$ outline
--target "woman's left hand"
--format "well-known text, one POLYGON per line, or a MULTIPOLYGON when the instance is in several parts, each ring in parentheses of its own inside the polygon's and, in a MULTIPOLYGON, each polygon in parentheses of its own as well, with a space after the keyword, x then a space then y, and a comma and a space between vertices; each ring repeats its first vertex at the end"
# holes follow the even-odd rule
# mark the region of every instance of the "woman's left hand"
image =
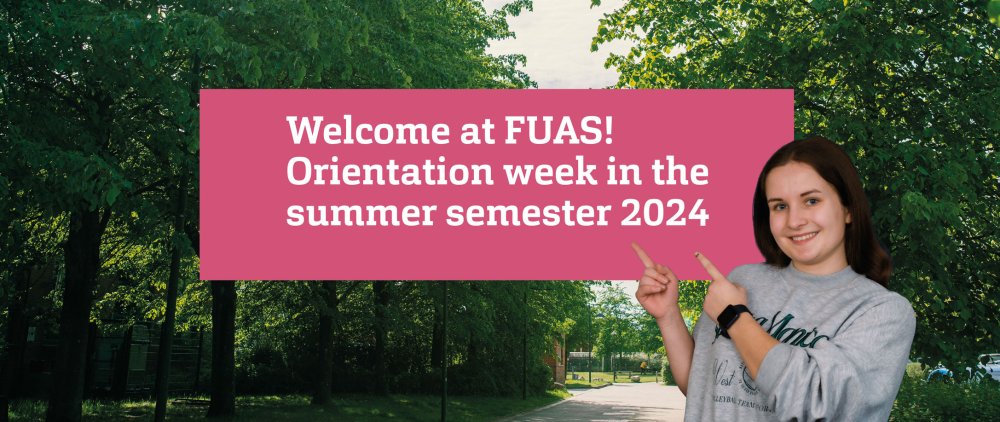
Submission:
POLYGON ((696 252, 695 255, 705 269, 706 269, 713 280, 709 286, 704 302, 703 307, 704 312, 718 325, 717 319, 719 315, 727 306, 740 304, 747 305, 747 298, 746 289, 740 285, 730 281, 703 255, 696 252))

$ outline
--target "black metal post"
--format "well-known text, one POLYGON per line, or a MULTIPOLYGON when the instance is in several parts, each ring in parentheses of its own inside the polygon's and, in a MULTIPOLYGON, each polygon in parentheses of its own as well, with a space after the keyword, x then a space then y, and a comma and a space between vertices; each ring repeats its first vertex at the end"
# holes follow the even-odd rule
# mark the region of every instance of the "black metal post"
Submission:
POLYGON ((614 337, 616 333, 612 330, 612 338, 611 340, 612 346, 609 351, 612 354, 611 363, 613 374, 613 379, 612 383, 618 382, 617 381, 617 373, 616 368, 614 362, 614 351, 613 349, 614 337))
POLYGON ((443 305, 442 309, 443 315, 443 333, 442 360, 441 364, 442 370, 442 388, 441 411, 441 422, 446 422, 447 396, 447 390, 448 392, 447 381, 448 351, 447 342, 447 327, 448 305, 448 295, 447 291, 448 281, 443 281, 443 305))
POLYGON ((526 400, 527 368, 527 327, 528 329, 527 318, 528 309, 527 302, 527 288, 523 294, 524 309, 523 318, 522 348, 522 400, 526 400))
POLYGON ((592 317, 591 312, 590 305, 588 302, 588 383, 592 384, 592 351, 593 347, 592 324, 592 317))
POLYGON ((201 368, 202 358, 202 352, 204 332, 202 327, 199 327, 198 332, 198 348, 196 358, 195 373, 193 390, 196 395, 199 390, 199 384, 201 368))

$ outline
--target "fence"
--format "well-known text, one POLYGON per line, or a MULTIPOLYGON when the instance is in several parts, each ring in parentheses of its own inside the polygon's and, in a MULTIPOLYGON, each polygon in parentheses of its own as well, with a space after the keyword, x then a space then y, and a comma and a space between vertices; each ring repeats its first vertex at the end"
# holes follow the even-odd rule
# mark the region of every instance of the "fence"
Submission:
MULTIPOLYGON (((153 391, 159 351, 159 324, 143 323, 116 329, 113 324, 102 324, 105 328, 99 331, 96 325, 91 326, 86 364, 85 391, 88 396, 101 396, 119 398, 148 395, 153 391)), ((194 393, 202 387, 200 382, 208 356, 203 352, 206 348, 205 333, 201 331, 178 332, 173 339, 168 389, 173 394, 194 393)), ((58 351, 58 340, 53 336, 37 338, 32 334, 25 345, 24 361, 20 367, 23 372, 13 376, 23 381, 14 387, 14 395, 25 397, 46 397, 53 381, 53 370, 58 351)))
POLYGON ((653 370, 659 370, 662 358, 658 355, 649 356, 642 353, 634 353, 621 356, 599 356, 595 354, 588 357, 588 352, 570 352, 567 364, 567 371, 577 372, 578 371, 587 371, 589 367, 594 371, 601 371, 610 372, 615 370, 620 371, 633 371, 640 372, 642 363, 646 361, 646 371, 653 370))

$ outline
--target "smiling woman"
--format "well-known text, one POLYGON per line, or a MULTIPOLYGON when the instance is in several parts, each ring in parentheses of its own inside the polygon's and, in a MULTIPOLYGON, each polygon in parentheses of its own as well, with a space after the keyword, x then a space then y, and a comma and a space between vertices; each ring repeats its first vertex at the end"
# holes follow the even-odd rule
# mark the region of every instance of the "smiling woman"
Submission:
MULTIPOLYGON (((753 203, 753 214, 755 241, 767 263, 776 266, 786 266, 793 263, 801 270, 814 264, 813 260, 796 261, 795 254, 806 260, 807 249, 798 247, 789 237, 816 233, 826 235, 827 239, 840 239, 840 249, 827 252, 843 252, 845 260, 854 270, 883 286, 887 286, 892 267, 889 255, 878 242, 872 224, 870 207, 858 174, 849 157, 833 142, 819 137, 808 140, 790 143, 776 152, 762 170, 753 203), (829 214, 814 214, 815 210, 822 210, 829 214)), ((827 266, 844 266, 837 260, 827 266)))
POLYGON ((822 178, 811 166, 798 162, 790 162, 771 171, 766 182, 767 202, 770 208, 770 231, 779 248, 787 254, 799 270, 814 273, 833 273, 847 266, 844 238, 845 227, 851 223, 851 214, 842 203, 833 186, 822 178))
POLYGON ((633 245, 646 268, 635 296, 658 323, 675 380, 687 397, 685 420, 887 420, 905 370, 916 324, 912 307, 904 297, 886 289, 891 266, 888 255, 877 242, 860 179, 848 156, 834 143, 821 137, 788 143, 773 154, 760 173, 753 200, 754 237, 766 263, 740 266, 725 277, 704 255, 694 252, 712 278, 702 309, 709 318, 700 318, 689 336, 678 306, 677 277, 665 266, 655 263, 639 246, 633 245))

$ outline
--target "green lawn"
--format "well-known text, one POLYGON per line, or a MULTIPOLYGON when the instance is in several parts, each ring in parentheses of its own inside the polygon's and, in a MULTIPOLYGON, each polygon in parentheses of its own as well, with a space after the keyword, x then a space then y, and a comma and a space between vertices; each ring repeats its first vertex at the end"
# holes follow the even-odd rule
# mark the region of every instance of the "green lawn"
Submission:
MULTIPOLYGON (((610 372, 599 372, 595 371, 590 374, 586 372, 575 372, 581 378, 578 380, 572 380, 573 371, 567 375, 566 388, 586 388, 595 387, 612 383, 614 373, 610 372), (588 383, 589 379, 594 382, 588 383)), ((631 382, 629 375, 640 375, 640 382, 663 382, 662 377, 658 377, 653 371, 647 371, 644 376, 637 372, 630 373, 626 371, 617 373, 617 377, 614 382, 623 383, 631 382)))
MULTIPOLYGON (((440 421, 440 396, 412 396, 394 395, 386 397, 378 397, 366 395, 335 396, 330 404, 322 407, 310 405, 308 396, 258 396, 237 398, 237 420, 250 420, 313 421, 317 420, 370 421, 397 420, 402 421, 440 421)), ((522 400, 518 397, 491 397, 449 396, 447 415, 449 421, 473 421, 494 420, 546 405, 570 397, 566 391, 550 391, 545 395, 522 400)), ((154 406, 152 401, 107 402, 99 401, 85 401, 84 406, 84 421, 127 421, 144 420, 152 417, 154 406)), ((193 420, 202 420, 207 408, 202 398, 194 403, 183 401, 172 401, 168 409, 168 420, 180 421, 193 420)), ((31 421, 44 419, 45 403, 38 401, 14 402, 11 407, 11 421, 31 421)))
POLYGON ((588 382, 586 378, 582 380, 573 380, 567 379, 566 383, 565 385, 567 389, 582 389, 599 387, 612 384, 610 382, 594 380, 593 382, 588 382))

